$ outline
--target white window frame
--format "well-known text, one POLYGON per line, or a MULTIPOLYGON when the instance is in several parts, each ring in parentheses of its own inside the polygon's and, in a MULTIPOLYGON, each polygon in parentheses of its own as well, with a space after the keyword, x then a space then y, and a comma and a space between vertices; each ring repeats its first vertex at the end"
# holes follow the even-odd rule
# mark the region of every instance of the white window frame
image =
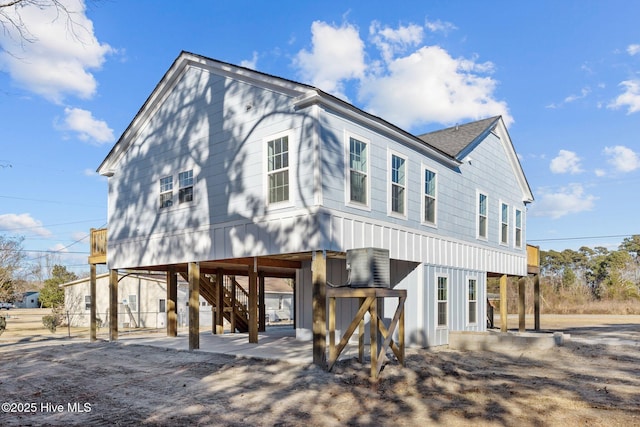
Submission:
MULTIPOLYGON (((345 204, 348 206, 369 211, 370 211, 371 189, 371 164, 370 160, 371 144, 369 139, 348 131, 345 131, 344 135, 345 157, 345 204), (351 201, 351 140, 353 139, 366 145, 365 161, 366 169, 364 173, 366 182, 365 186, 366 198, 365 202, 351 201)), ((360 170, 356 172, 362 173, 360 170)))
POLYGON ((437 170, 423 165, 422 168, 422 193, 421 197, 422 201, 421 210, 421 222, 425 225, 433 227, 437 227, 438 215, 438 179, 439 175, 437 170), (433 198, 434 202, 434 222, 427 221, 426 216, 426 201, 427 197, 433 198), (426 172, 428 171, 434 174, 434 195, 432 196, 427 194, 426 189, 426 172))
POLYGON ((476 208, 476 216, 475 220, 476 224, 476 235, 477 239, 484 240, 488 240, 488 234, 489 226, 488 228, 489 214, 489 198, 486 192, 481 191, 477 191, 475 200, 476 208), (481 195, 485 197, 485 205, 486 211, 483 215, 485 222, 484 230, 485 234, 483 237, 481 234, 481 222, 480 199, 481 195))
POLYGON ((406 219, 408 214, 408 197, 409 189, 408 185, 409 177, 409 165, 407 156, 401 154, 389 149, 387 162, 388 168, 387 200, 388 204, 388 215, 398 218, 406 219), (404 163, 404 183, 401 185, 393 181, 393 158, 396 157, 402 159, 404 163), (404 189, 402 202, 404 208, 403 212, 397 212, 393 210, 393 186, 398 186, 404 189))
POLYGON ((138 300, 137 295, 129 295, 128 297, 127 304, 132 312, 138 312, 138 308, 139 303, 138 300), (133 299, 133 303, 132 301, 133 299))
POLYGON ((294 182, 292 179, 295 175, 295 171, 292 164, 292 155, 295 151, 294 140, 290 131, 285 131, 263 138, 263 166, 264 188, 264 200, 267 207, 272 209, 277 208, 285 208, 294 205, 292 200, 294 193, 294 182), (269 143, 287 137, 287 166, 273 171, 269 171, 269 143), (288 176, 288 196, 287 200, 270 202, 270 175, 276 172, 284 172, 286 169, 288 176))
POLYGON ((435 280, 435 307, 434 311, 435 315, 435 324, 437 329, 447 329, 449 326, 449 307, 450 295, 449 276, 442 274, 437 274, 435 280), (440 279, 445 279, 445 291, 446 295, 444 300, 440 300, 440 279), (444 303, 445 319, 445 323, 440 325, 440 311, 441 303, 444 303))
POLYGON ((195 180, 194 176, 193 169, 188 169, 178 173, 178 204, 183 205, 186 203, 192 203, 195 198, 195 180), (191 188, 190 199, 188 200, 183 200, 183 192, 191 188), (181 179, 186 175, 187 177, 185 180, 181 179))
POLYGON ((501 245, 508 246, 510 238, 509 233, 509 227, 510 212, 509 205, 500 199, 499 203, 498 222, 498 228, 499 244, 501 245), (503 216, 506 212, 506 218, 503 216))
POLYGON ((465 283, 466 285, 465 291, 466 319, 466 325, 474 325, 474 326, 478 324, 478 314, 479 316, 478 307, 479 309, 478 300, 478 278, 474 276, 468 276, 465 283), (475 282, 475 300, 471 300, 469 289, 471 280, 475 282), (471 303, 475 304, 475 319, 471 319, 471 303))
POLYGON ((159 186, 159 209, 164 210, 170 208, 174 206, 173 199, 173 175, 165 175, 158 180, 159 186), (168 196, 171 196, 167 201, 163 198, 168 196), (165 204, 168 201, 169 203, 165 205, 165 204))
POLYGON ((85 300, 84 298, 85 306, 85 311, 89 311, 91 308, 91 303, 92 303, 91 299, 91 295, 85 295, 85 300))
POLYGON ((514 247, 518 248, 522 248, 523 234, 523 226, 522 228, 523 220, 523 210, 514 207, 514 247), (520 222, 518 225, 518 218, 520 222))

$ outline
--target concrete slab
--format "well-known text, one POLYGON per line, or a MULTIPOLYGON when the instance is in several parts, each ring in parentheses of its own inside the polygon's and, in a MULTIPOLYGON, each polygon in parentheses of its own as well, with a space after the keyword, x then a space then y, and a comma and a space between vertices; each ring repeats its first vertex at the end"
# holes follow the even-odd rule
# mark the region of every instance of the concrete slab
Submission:
POLYGON ((492 331, 480 332, 456 331, 449 331, 449 348, 459 350, 475 350, 494 351, 498 352, 503 351, 520 351, 547 350, 557 346, 564 345, 565 341, 570 340, 570 335, 561 332, 547 333, 508 332, 504 333, 492 331))

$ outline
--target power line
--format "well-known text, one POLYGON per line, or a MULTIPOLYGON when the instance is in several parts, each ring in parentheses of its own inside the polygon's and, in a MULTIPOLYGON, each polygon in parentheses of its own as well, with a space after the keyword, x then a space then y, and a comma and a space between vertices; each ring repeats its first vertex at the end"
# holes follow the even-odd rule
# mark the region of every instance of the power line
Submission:
POLYGON ((59 201, 38 199, 18 197, 12 196, 6 196, 0 195, 0 198, 19 200, 27 201, 31 201, 45 203, 62 204, 67 205, 71 205, 89 207, 97 207, 104 208, 104 206, 93 205, 87 204, 76 203, 64 201, 59 201))
POLYGON ((580 240, 596 239, 611 238, 624 238, 629 237, 640 234, 640 233, 632 233, 634 234, 614 235, 595 236, 573 237, 556 238, 540 239, 528 239, 527 242, 540 242, 557 241, 580 240))
MULTIPOLYGON (((69 225, 83 223, 92 222, 103 221, 103 219, 96 219, 92 220, 85 220, 69 222, 52 224, 44 225, 40 225, 20 227, 10 228, 1 228, 1 230, 6 231, 25 230, 30 229, 45 228, 64 225, 69 225)), ((0 196, 1 198, 5 196, 0 196)))

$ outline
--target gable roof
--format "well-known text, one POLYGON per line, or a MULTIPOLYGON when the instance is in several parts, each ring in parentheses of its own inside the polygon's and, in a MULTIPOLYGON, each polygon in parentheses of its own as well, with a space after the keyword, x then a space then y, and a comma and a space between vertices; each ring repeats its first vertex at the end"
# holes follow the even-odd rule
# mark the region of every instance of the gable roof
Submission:
POLYGON ((459 154, 494 126, 495 122, 499 120, 501 116, 495 116, 489 118, 432 132, 417 136, 422 140, 428 144, 437 148, 451 156, 457 158, 459 154))

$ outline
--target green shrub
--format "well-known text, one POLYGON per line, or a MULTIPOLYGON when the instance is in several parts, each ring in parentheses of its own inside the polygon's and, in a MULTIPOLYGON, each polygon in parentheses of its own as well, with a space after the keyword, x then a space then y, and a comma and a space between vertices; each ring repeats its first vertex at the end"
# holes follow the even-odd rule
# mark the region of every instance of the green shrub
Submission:
POLYGON ((5 331, 6 327, 6 319, 4 316, 0 316, 0 336, 5 331))
POLYGON ((48 329, 49 329, 51 333, 55 333, 56 329, 61 323, 59 316, 55 315, 47 315, 42 317, 43 325, 48 329))

